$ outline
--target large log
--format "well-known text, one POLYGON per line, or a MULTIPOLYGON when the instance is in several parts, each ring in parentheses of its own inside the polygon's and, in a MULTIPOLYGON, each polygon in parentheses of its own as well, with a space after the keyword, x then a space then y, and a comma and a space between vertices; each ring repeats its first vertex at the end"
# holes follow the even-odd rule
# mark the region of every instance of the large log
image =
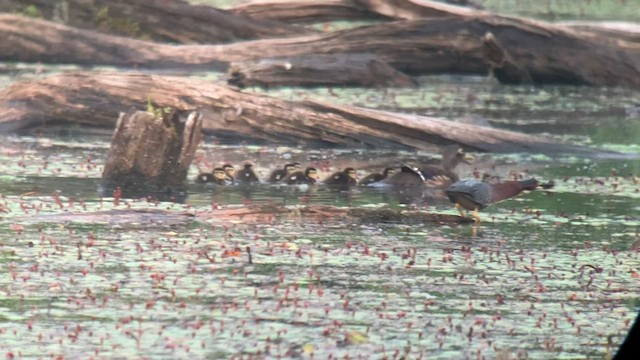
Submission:
POLYGON ((500 152, 539 152, 543 153, 572 152, 594 153, 594 149, 563 144, 541 137, 427 117, 366 109, 353 106, 329 104, 316 101, 287 101, 266 96, 247 93, 213 83, 190 78, 128 73, 75 72, 58 74, 47 78, 15 84, 0 91, 0 132, 23 129, 33 125, 59 121, 81 122, 101 126, 113 127, 118 111, 134 106, 141 107, 150 99, 160 107, 169 107, 181 110, 201 109, 204 117, 203 129, 221 136, 230 135, 253 139, 261 139, 284 143, 324 142, 333 144, 418 149, 432 149, 434 145, 458 143, 474 150, 500 152))
POLYGON ((230 12, 203 5, 193 5, 183 0, 66 0, 62 1, 42 0, 0 0, 0 12, 19 13, 54 21, 78 28, 94 30, 102 33, 156 41, 187 44, 202 43, 226 43, 240 40, 282 37, 311 33, 311 30, 272 21, 258 20, 234 14, 230 12))
POLYGON ((155 108, 152 112, 131 110, 129 112, 120 114, 114 132, 102 175, 103 185, 106 189, 117 189, 125 194, 132 193, 143 194, 163 192, 178 192, 184 190, 186 177, 197 148, 201 139, 202 119, 201 113, 193 112, 187 115, 171 109, 163 108, 155 108))
POLYGON ((256 86, 268 87, 281 86, 324 86, 341 85, 367 87, 417 87, 417 82, 410 77, 398 71, 371 54, 343 54, 321 55, 314 54, 285 58, 266 59, 233 63, 230 66, 228 83, 239 87, 256 86))
POLYGON ((6 41, 0 42, 0 60, 9 61, 123 65, 147 67, 211 67, 233 61, 244 61, 266 58, 300 56, 310 54, 371 53, 398 70, 410 74, 457 73, 468 74, 487 74, 491 63, 485 56, 482 39, 489 32, 517 66, 529 75, 534 84, 560 83, 632 87, 640 85, 640 46, 622 41, 612 41, 597 35, 574 31, 565 27, 536 21, 488 15, 448 17, 395 22, 325 34, 283 39, 273 39, 250 41, 225 45, 199 46, 184 45, 176 46, 155 44, 83 31, 48 22, 5 14, 0 16, 0 37, 6 41), (43 32, 51 36, 42 37, 43 32))

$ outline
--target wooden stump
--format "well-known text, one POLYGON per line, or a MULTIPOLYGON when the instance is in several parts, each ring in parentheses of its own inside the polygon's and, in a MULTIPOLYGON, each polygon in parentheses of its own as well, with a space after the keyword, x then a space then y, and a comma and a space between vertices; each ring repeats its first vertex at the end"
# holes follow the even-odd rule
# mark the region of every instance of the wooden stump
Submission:
POLYGON ((154 193, 175 193, 183 190, 188 170, 194 157, 196 148, 201 140, 202 116, 199 112, 190 112, 186 118, 178 112, 168 108, 163 108, 152 112, 132 110, 121 114, 117 123, 103 173, 103 184, 107 193, 112 189, 120 188, 123 194, 133 194, 142 196, 154 193))

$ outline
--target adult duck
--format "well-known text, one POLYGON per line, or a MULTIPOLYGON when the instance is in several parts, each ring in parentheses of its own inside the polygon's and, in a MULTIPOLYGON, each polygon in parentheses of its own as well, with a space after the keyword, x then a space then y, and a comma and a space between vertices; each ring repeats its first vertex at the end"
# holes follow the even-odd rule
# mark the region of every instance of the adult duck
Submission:
POLYGON ((463 218, 467 216, 466 211, 473 211, 472 216, 477 224, 481 221, 478 212, 490 205, 513 197, 518 195, 524 191, 531 191, 541 187, 547 189, 553 187, 553 182, 542 184, 534 178, 514 181, 506 181, 493 184, 474 179, 458 181, 450 185, 446 192, 448 198, 455 206, 463 218))

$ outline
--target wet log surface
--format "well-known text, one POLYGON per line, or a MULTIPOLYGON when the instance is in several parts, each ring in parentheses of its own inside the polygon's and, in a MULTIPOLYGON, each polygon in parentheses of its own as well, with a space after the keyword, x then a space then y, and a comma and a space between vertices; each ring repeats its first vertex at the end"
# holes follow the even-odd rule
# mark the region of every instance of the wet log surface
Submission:
POLYGON ((556 153, 560 152, 601 153, 596 149, 563 144, 541 137, 427 117, 367 109, 353 106, 330 104, 314 101, 289 101, 239 91, 229 87, 189 78, 130 73, 73 72, 61 74, 38 80, 16 84, 0 91, 0 131, 12 131, 59 121, 89 124, 106 127, 113 127, 119 111, 135 107, 145 107, 150 98, 159 107, 169 107, 179 110, 200 110, 203 115, 203 130, 221 136, 231 136, 293 144, 315 143, 320 142, 338 145, 367 146, 383 148, 430 149, 435 145, 460 144, 469 149, 496 152, 523 152, 556 153))
POLYGON ((237 15, 227 11, 203 5, 194 5, 182 0, 68 0, 62 1, 40 0, 0 0, 0 12, 24 14, 61 23, 73 27, 97 31, 101 33, 155 41, 187 44, 204 43, 225 43, 243 40, 293 36, 312 31, 302 28, 272 21, 259 20, 237 15))
POLYGON ((490 68, 500 67, 487 59, 483 41, 489 33, 509 56, 513 64, 526 73, 533 84, 572 84, 631 87, 640 85, 640 48, 637 44, 613 40, 590 33, 574 31, 566 27, 537 21, 490 15, 455 16, 386 23, 332 33, 291 38, 249 41, 225 45, 198 46, 184 45, 161 45, 74 29, 58 24, 6 14, 0 16, 0 38, 7 40, 0 43, 0 60, 32 62, 90 64, 101 64, 144 67, 221 68, 233 61, 249 61, 275 57, 282 58, 318 54, 373 54, 392 67, 410 75, 445 73, 470 74, 487 74, 490 68), (50 33, 46 38, 35 34, 50 33))
POLYGON ((261 60, 231 63, 229 84, 241 87, 254 86, 270 87, 277 86, 322 86, 341 85, 367 87, 417 87, 417 83, 410 77, 398 71, 371 54, 349 54, 319 55, 313 54, 286 58, 265 59, 261 60))
POLYGON ((185 180, 196 150, 201 140, 202 118, 200 113, 181 114, 171 109, 158 108, 152 112, 132 110, 121 114, 117 122, 105 164, 102 178, 104 187, 109 190, 118 188, 125 193, 138 193, 155 192, 164 190, 177 191, 185 188, 185 180))
POLYGON ((468 218, 462 218, 456 215, 432 213, 418 210, 396 210, 388 208, 345 208, 322 205, 295 206, 269 205, 253 205, 249 206, 235 206, 223 207, 195 213, 182 211, 172 211, 160 209, 116 209, 88 212, 67 212, 56 214, 39 214, 15 218, 15 222, 66 223, 84 223, 118 225, 135 228, 153 226, 185 226, 194 221, 210 221, 216 223, 232 224, 236 223, 251 224, 270 224, 280 221, 300 221, 320 223, 332 221, 337 221, 349 223, 387 223, 420 224, 428 223, 446 225, 473 222, 468 218))

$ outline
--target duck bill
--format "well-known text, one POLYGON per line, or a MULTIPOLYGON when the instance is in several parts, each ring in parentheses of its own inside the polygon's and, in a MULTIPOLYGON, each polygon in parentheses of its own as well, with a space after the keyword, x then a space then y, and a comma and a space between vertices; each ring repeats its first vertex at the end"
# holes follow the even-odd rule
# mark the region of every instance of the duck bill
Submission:
POLYGON ((462 162, 466 163, 466 164, 470 165, 475 161, 475 157, 471 156, 472 155, 465 154, 465 155, 462 160, 462 162))

